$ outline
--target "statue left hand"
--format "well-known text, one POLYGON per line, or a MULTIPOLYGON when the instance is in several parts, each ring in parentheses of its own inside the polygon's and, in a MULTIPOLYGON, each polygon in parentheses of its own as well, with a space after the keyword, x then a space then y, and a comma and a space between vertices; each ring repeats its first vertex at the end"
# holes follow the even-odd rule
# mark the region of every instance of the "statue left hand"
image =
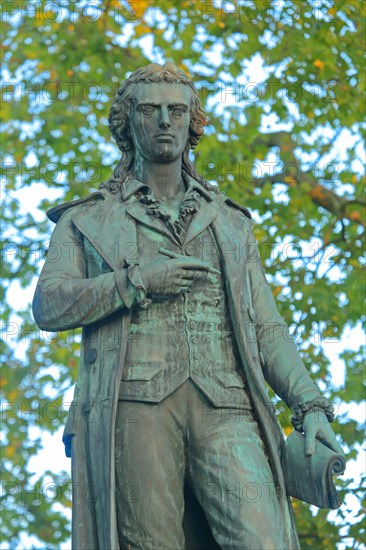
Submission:
POLYGON ((324 412, 320 409, 316 409, 306 412, 303 423, 303 428, 305 435, 305 456, 312 456, 315 450, 315 437, 325 445, 337 453, 344 455, 342 448, 338 442, 329 422, 324 412))

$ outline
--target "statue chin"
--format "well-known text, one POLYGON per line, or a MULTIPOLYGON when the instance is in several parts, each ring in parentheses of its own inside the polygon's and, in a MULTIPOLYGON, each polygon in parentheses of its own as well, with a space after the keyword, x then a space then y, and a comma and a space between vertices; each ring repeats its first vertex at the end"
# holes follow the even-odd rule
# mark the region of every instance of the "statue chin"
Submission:
POLYGON ((164 144, 158 148, 155 148, 155 150, 151 151, 147 154, 140 154, 143 159, 155 163, 162 163, 162 164, 173 161, 182 154, 177 149, 170 146, 166 147, 166 144, 164 144))
POLYGON ((156 160, 159 161, 171 161, 178 157, 181 153, 174 146, 174 148, 169 144, 160 144, 160 147, 157 153, 157 157, 156 160))

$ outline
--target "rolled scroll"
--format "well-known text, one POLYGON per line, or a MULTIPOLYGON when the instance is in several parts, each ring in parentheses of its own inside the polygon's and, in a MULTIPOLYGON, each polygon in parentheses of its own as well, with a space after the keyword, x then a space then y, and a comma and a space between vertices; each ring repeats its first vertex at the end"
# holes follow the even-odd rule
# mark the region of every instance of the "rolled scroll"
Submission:
POLYGON ((311 457, 305 456, 305 436, 301 433, 297 431, 293 431, 288 437, 284 445, 282 456, 282 464, 285 480, 287 493, 291 496, 321 508, 327 508, 334 509, 339 508, 342 502, 340 500, 333 482, 333 476, 343 474, 345 470, 345 460, 344 456, 333 451, 318 440, 316 440, 315 451, 311 457))

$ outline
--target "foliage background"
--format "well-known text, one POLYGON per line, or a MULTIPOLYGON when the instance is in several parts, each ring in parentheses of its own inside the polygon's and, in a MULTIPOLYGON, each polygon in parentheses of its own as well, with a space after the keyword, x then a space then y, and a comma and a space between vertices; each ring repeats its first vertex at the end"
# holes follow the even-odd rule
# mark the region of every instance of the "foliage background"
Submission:
MULTIPOLYGON (((206 135, 194 154, 199 171, 229 195, 250 208, 257 223, 255 231, 261 246, 261 254, 281 313, 292 328, 307 367, 326 395, 335 403, 338 413, 335 428, 344 444, 349 459, 358 457, 362 440, 361 426, 351 410, 365 398, 362 383, 362 349, 353 338, 364 312, 362 301, 362 238, 365 219, 361 160, 364 77, 364 7, 362 1, 258 1, 131 0, 7 3, 2 4, 4 43, 3 125, 5 152, 3 159, 3 293, 34 288, 52 228, 44 213, 58 197, 62 202, 86 195, 109 175, 119 156, 106 126, 109 107, 119 82, 130 72, 151 61, 172 61, 190 74, 199 89, 209 117, 206 135), (326 352, 328 344, 341 339, 344 344, 336 375, 326 352), (28 188, 34 202, 36 192, 43 215, 37 217, 25 208, 19 191, 28 188)), ((52 471, 52 461, 40 478, 30 468, 41 447, 42 432, 57 432, 64 420, 63 396, 73 383, 77 372, 79 332, 45 336, 36 329, 28 301, 14 310, 9 303, 3 307, 3 362, 1 383, 3 404, 2 548, 58 548, 69 539, 70 525, 63 508, 70 507, 68 473, 52 471)), ((361 509, 361 478, 357 482, 346 476, 337 482, 342 494, 354 495, 326 522, 327 510, 313 514, 307 504, 294 502, 299 535, 303 549, 363 548, 365 543, 361 509)), ((278 403, 279 416, 287 434, 291 428, 289 412, 278 403)))

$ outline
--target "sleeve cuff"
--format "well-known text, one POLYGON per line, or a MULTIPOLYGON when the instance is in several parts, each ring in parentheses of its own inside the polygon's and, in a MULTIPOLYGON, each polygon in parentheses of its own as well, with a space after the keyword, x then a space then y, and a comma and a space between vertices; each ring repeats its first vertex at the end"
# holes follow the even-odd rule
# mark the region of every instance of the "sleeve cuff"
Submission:
POLYGON ((296 430, 302 432, 303 430, 303 421, 306 414, 309 410, 319 409, 323 410, 329 422, 334 422, 334 410, 333 406, 326 398, 320 397, 307 402, 296 405, 293 409, 294 415, 291 420, 291 422, 296 430))
POLYGON ((142 279, 138 263, 134 263, 126 266, 127 268, 127 277, 129 281, 130 285, 134 289, 135 299, 140 307, 145 310, 152 303, 151 299, 147 298, 147 292, 142 279))
POLYGON ((127 270, 122 270, 114 273, 115 277, 115 281, 118 292, 125 306, 130 309, 134 303, 136 299, 136 294, 135 287, 129 282, 128 277, 127 270))

